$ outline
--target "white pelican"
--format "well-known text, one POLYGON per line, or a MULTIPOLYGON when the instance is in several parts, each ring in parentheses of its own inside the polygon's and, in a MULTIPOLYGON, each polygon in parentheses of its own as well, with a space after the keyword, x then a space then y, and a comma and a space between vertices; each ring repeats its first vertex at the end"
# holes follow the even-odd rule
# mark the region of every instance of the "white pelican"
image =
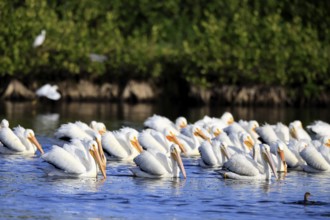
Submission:
POLYGON ((319 139, 319 140, 323 138, 323 137, 330 136, 330 124, 326 122, 322 121, 314 121, 313 123, 307 126, 307 129, 312 135, 315 139, 319 139))
POLYGON ((79 139, 81 140, 86 139, 90 139, 95 137, 96 133, 98 133, 101 135, 105 133, 106 132, 106 128, 104 124, 99 122, 92 121, 89 127, 87 124, 80 121, 75 121, 77 122, 73 123, 70 122, 66 124, 62 124, 56 131, 54 135, 57 138, 65 140, 75 139, 79 139))
MULTIPOLYGON (((287 171, 287 165, 285 159, 285 153, 284 151, 285 145, 282 141, 278 140, 275 144, 277 149, 274 156, 272 153, 272 157, 275 165, 277 169, 277 172, 281 172, 286 173, 287 171)), ((256 144, 253 149, 253 153, 252 158, 253 156, 254 160, 261 164, 262 163, 262 159, 260 153, 260 145, 258 144, 256 144)))
POLYGON ((325 137, 321 138, 321 145, 317 148, 318 150, 322 155, 326 161, 330 164, 330 136, 323 136, 325 137))
POLYGON ((76 177, 96 177, 100 168, 102 174, 105 179, 106 177, 106 171, 102 163, 99 153, 98 146, 96 142, 92 140, 86 140, 82 141, 77 139, 73 139, 70 144, 64 144, 63 148, 53 145, 50 151, 41 156, 43 160, 44 160, 53 165, 52 170, 47 174, 51 176, 76 177))
POLYGON ((227 161, 228 158, 226 156, 224 150, 223 152, 223 147, 227 147, 226 143, 222 143, 218 140, 213 140, 211 143, 207 141, 204 141, 199 148, 199 150, 201 157, 199 160, 199 165, 202 167, 222 167, 223 163, 227 161))
POLYGON ((310 145, 306 147, 300 152, 301 157, 306 161, 307 165, 303 165, 303 170, 307 172, 313 173, 326 172, 330 172, 330 165, 321 154, 321 153, 317 151, 317 149, 313 146, 310 145))
POLYGON ((163 132, 161 132, 151 129, 146 129, 139 133, 138 137, 138 141, 142 147, 143 148, 147 150, 152 149, 168 155, 170 154, 170 151, 171 143, 173 143, 177 144, 182 152, 186 153, 186 151, 182 143, 173 132, 173 129, 170 130, 165 128, 163 132))
POLYGON ((101 139, 101 134, 103 134, 104 133, 106 129, 104 124, 103 123, 91 122, 91 126, 95 126, 93 128, 82 122, 78 121, 74 123, 72 123, 62 124, 57 130, 54 135, 57 138, 65 140, 77 139, 82 140, 94 140, 97 142, 98 146, 99 154, 103 163, 104 168, 106 165, 106 158, 104 154, 101 139))
POLYGON ((132 161, 136 156, 140 154, 143 150, 141 146, 138 141, 138 131, 132 128, 125 127, 117 131, 107 131, 102 137, 102 145, 107 156, 107 159, 111 160, 128 161, 132 161))
POLYGON ((37 140, 33 131, 34 130, 28 129, 24 129, 24 128, 20 126, 16 127, 13 132, 9 127, 9 122, 5 119, 4 118, 1 122, 0 127, 0 153, 5 154, 28 154, 32 155, 36 153, 36 150, 39 150, 42 155, 44 152, 42 147, 37 140))
POLYGON ((177 118, 175 124, 169 119, 167 117, 161 116, 154 114, 154 115, 148 118, 144 121, 144 125, 145 127, 153 129, 157 131, 162 132, 166 129, 172 130, 176 135, 181 132, 180 131, 181 129, 187 126, 187 122, 186 118, 182 117, 182 116, 177 118))
POLYGON ((186 174, 182 160, 180 154, 180 150, 177 145, 173 144, 171 147, 171 151, 170 156, 159 152, 152 149, 144 151, 134 159, 135 164, 136 162, 137 167, 130 169, 132 173, 136 176, 141 177, 153 178, 172 177, 179 177, 181 171, 184 178, 186 178, 186 174))
POLYGON ((206 130, 195 124, 191 125, 189 125, 185 128, 181 130, 181 135, 180 133, 177 137, 180 143, 181 143, 185 153, 185 156, 199 156, 200 154, 198 149, 202 142, 206 141, 205 140, 210 142, 211 141, 211 137, 210 133, 206 131, 206 130))
POLYGON ((194 124, 204 128, 208 130, 210 130, 211 127, 216 125, 217 126, 221 129, 225 128, 226 127, 234 122, 234 119, 232 114, 228 112, 224 112, 220 118, 213 117, 210 117, 206 115, 201 119, 195 122, 194 124))
POLYGON ((296 156, 296 152, 295 154, 290 147, 289 149, 288 146, 281 140, 279 138, 275 132, 272 126, 268 124, 266 124, 262 126, 256 129, 256 130, 263 142, 269 145, 272 153, 275 155, 277 154, 277 147, 281 141, 284 144, 281 144, 283 149, 286 163, 288 168, 299 169, 300 169, 300 164, 299 157, 296 156))
POLYGON ((304 139, 310 141, 312 140, 310 136, 304 129, 302 125, 301 121, 297 120, 294 121, 289 124, 290 135, 291 133, 292 138, 297 139, 295 140, 300 140, 304 139))
POLYGON ((46 30, 42 30, 41 32, 42 33, 38 35, 35 39, 33 44, 33 48, 34 46, 35 48, 40 46, 44 43, 46 35, 46 30))
POLYGON ((261 158, 263 159, 262 168, 260 170, 258 163, 249 157, 245 155, 241 154, 235 154, 230 157, 228 161, 223 164, 223 169, 219 171, 220 175, 224 178, 237 179, 245 180, 260 179, 267 179, 267 180, 271 179, 271 170, 277 180, 277 174, 275 166, 271 155, 269 146, 265 144, 262 144, 261 149, 261 158))
POLYGON ((40 97, 45 97, 51 100, 59 100, 61 98, 61 94, 56 90, 58 90, 58 86, 56 85, 45 84, 36 91, 36 95, 40 97))
POLYGON ((288 126, 287 126, 280 122, 276 123, 278 124, 272 126, 274 130, 274 131, 279 139, 281 140, 286 144, 288 144, 290 140, 290 134, 288 126))
POLYGON ((242 120, 238 120, 240 121, 238 122, 241 126, 242 127, 250 134, 254 141, 254 142, 258 142, 259 140, 259 136, 257 132, 256 133, 256 129, 259 127, 259 123, 255 120, 246 121, 242 120))

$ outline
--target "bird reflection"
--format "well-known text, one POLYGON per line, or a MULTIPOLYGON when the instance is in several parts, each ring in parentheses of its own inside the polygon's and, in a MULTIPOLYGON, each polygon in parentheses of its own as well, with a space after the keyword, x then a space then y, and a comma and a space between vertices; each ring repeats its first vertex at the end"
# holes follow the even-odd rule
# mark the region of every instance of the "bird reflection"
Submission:
POLYGON ((36 118, 33 123, 34 123, 33 127, 35 128, 36 132, 40 133, 47 134, 52 137, 54 130, 56 130, 59 125, 59 121, 60 115, 57 113, 48 113, 46 114, 38 114, 36 118))

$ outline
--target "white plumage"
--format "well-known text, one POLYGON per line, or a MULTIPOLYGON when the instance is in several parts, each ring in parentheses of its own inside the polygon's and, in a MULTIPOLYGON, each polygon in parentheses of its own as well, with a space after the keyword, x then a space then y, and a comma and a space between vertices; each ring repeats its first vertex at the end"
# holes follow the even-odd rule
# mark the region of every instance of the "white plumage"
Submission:
POLYGON ((158 151, 151 149, 143 152, 134 159, 135 164, 136 163, 137 167, 131 168, 131 172, 136 176, 150 178, 174 177, 179 177, 181 172, 184 178, 186 178, 186 174, 182 160, 180 156, 180 151, 177 145, 172 144, 171 148, 171 152, 169 156, 158 151))
POLYGON ((224 178, 237 179, 247 180, 256 179, 271 179, 271 173, 272 171, 277 180, 277 172, 273 161, 271 155, 270 150, 268 145, 263 144, 261 147, 261 157, 263 160, 261 170, 257 162, 253 160, 253 159, 242 154, 235 154, 230 157, 228 161, 223 164, 223 169, 219 171, 220 175, 224 178))
POLYGON ((53 176, 76 177, 96 177, 99 169, 100 169, 105 179, 106 177, 106 172, 101 160, 97 144, 95 141, 89 140, 82 141, 74 138, 70 144, 65 144, 62 148, 58 146, 54 145, 50 151, 42 155, 42 159, 53 165, 50 171, 48 171, 48 175, 53 176))
POLYGON ((44 152, 41 145, 39 143, 35 137, 33 130, 29 129, 24 129, 24 128, 20 126, 16 127, 13 132, 9 127, 9 122, 5 119, 4 118, 1 122, 0 127, 0 153, 5 154, 28 154, 32 155, 36 153, 36 150, 38 150, 43 154, 44 152))
POLYGON ((46 30, 42 30, 41 32, 42 33, 38 35, 35 39, 33 44, 33 48, 34 46, 35 48, 40 46, 44 43, 46 36, 46 30))
POLYGON ((107 131, 102 137, 102 145, 106 154, 108 159, 113 160, 128 161, 132 161, 136 156, 140 154, 143 150, 138 141, 138 131, 134 129, 125 127, 117 131, 107 131))
POLYGON ((51 100, 53 100, 55 101, 60 99, 61 98, 61 94, 56 90, 58 90, 58 86, 56 85, 45 84, 36 91, 36 95, 40 97, 45 97, 51 100))

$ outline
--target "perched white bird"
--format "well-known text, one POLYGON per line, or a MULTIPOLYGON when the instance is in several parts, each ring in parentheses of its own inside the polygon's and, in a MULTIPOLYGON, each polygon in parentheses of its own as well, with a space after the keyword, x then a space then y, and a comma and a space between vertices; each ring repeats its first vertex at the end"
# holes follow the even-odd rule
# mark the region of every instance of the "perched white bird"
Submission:
POLYGON ((70 144, 64 144, 63 148, 56 145, 53 145, 51 150, 43 155, 42 154, 42 159, 46 161, 54 166, 50 171, 47 171, 50 176, 76 177, 96 177, 98 173, 98 170, 100 170, 104 178, 106 178, 106 172, 105 168, 102 163, 99 153, 98 146, 96 142, 91 140, 86 140, 82 141, 77 139, 73 139, 70 144))
POLYGON ((55 101, 60 99, 61 98, 61 94, 56 90, 58 90, 58 86, 56 85, 45 84, 36 91, 36 95, 40 97, 45 97, 51 100, 53 100, 55 101))
POLYGON ((243 154, 235 154, 230 157, 228 161, 223 164, 223 169, 219 171, 220 175, 224 178, 248 180, 257 179, 267 179, 267 180, 271 179, 271 171, 277 180, 277 172, 271 155, 269 146, 265 144, 262 144, 261 149, 261 157, 263 161, 261 169, 259 164, 257 162, 243 154))
POLYGON ((107 59, 108 58, 104 55, 101 55, 93 53, 91 53, 90 52, 89 57, 92 62, 99 62, 101 63, 106 61, 107 59))
POLYGON ((5 119, 4 118, 1 122, 0 127, 0 153, 5 154, 28 154, 32 155, 36 153, 36 150, 38 150, 43 154, 44 152, 42 147, 37 140, 33 131, 34 130, 28 129, 24 129, 24 128, 20 126, 16 127, 13 132, 9 127, 9 122, 5 119))
POLYGON ((137 167, 131 168, 131 172, 136 176, 141 177, 151 178, 174 177, 179 177, 181 172, 184 178, 186 178, 186 174, 182 160, 180 154, 180 150, 177 145, 173 144, 170 151, 170 156, 159 152, 152 149, 144 151, 134 159, 135 164, 136 162, 137 167))
POLYGON ((46 30, 42 30, 41 32, 42 33, 38 35, 35 39, 33 44, 33 48, 34 46, 35 48, 40 46, 44 43, 46 35, 46 30))
POLYGON ((132 128, 125 127, 117 131, 108 131, 104 134, 102 136, 102 145, 106 154, 107 158, 107 159, 111 160, 128 161, 133 161, 134 158, 140 154, 143 150, 141 146, 138 141, 138 135, 139 135, 138 131, 132 128))

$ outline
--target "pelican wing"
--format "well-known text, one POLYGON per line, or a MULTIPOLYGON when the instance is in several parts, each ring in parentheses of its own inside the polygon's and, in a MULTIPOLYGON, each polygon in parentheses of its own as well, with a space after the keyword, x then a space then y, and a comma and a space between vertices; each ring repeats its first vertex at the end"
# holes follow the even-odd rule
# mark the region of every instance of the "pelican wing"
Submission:
POLYGON ((67 123, 69 124, 62 124, 58 130, 54 134, 56 138, 63 138, 67 137, 72 139, 75 138, 82 140, 85 139, 91 140, 91 136, 89 135, 77 125, 72 123, 67 123))
POLYGON ((86 151, 84 148, 84 146, 81 141, 77 139, 73 139, 70 144, 65 144, 63 145, 63 149, 72 155, 72 156, 86 167, 88 166, 88 162, 87 158, 86 151))
MULTIPOLYGON (((199 153, 200 151, 201 158, 204 163, 209 166, 213 166, 217 165, 218 161, 213 150, 213 149, 211 145, 208 141, 204 141, 199 148, 199 153)), ((220 147, 219 150, 220 152, 220 147)))
POLYGON ((279 139, 271 125, 267 124, 264 125, 255 129, 258 134, 266 144, 271 145, 271 143, 275 142, 279 139))
POLYGON ((57 168, 62 170, 67 173, 77 174, 81 174, 86 172, 86 169, 83 164, 68 152, 64 149, 58 146, 54 145, 50 151, 41 156, 44 160, 53 165, 57 168))
POLYGON ((1 128, 0 131, 0 140, 4 146, 10 150, 17 152, 21 152, 26 150, 25 146, 24 146, 20 140, 14 133, 10 128, 1 128))
POLYGON ((140 133, 138 137, 138 141, 139 141, 143 148, 148 149, 154 149, 160 152, 165 153, 167 152, 166 148, 157 141, 149 132, 145 130, 140 133))
POLYGON ((223 166, 228 170, 239 175, 248 176, 255 176, 259 175, 259 171, 256 165, 258 165, 251 159, 246 157, 245 155, 241 154, 235 154, 226 162, 225 162, 223 166))
POLYGON ((322 121, 316 121, 312 124, 307 126, 307 130, 309 131, 318 138, 320 138, 326 136, 330 136, 330 124, 327 123, 322 121))
POLYGON ((301 157, 305 160, 307 164, 313 168, 321 171, 325 171, 330 170, 330 166, 320 153, 317 151, 315 147, 307 147, 300 152, 301 157))
POLYGON ((118 141, 112 132, 108 131, 102 136, 102 145, 106 152, 110 154, 112 156, 118 158, 125 158, 129 156, 129 155, 127 151, 118 141))
POLYGON ((160 176, 167 173, 166 169, 162 165, 154 156, 154 155, 147 151, 143 151, 141 154, 134 158, 134 161, 139 168, 143 171, 149 174, 153 175, 160 176))

